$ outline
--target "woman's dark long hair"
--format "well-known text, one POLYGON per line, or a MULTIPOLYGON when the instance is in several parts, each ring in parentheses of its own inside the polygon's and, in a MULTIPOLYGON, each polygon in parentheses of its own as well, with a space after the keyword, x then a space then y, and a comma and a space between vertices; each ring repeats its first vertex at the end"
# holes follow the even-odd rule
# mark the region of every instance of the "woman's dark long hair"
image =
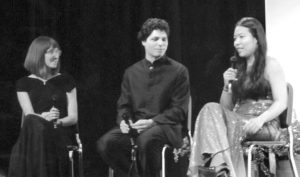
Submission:
POLYGON ((244 17, 236 23, 235 27, 240 26, 248 28, 253 37, 257 39, 257 48, 254 54, 255 59, 251 71, 247 71, 247 62, 246 58, 240 57, 235 50, 235 55, 238 59, 237 63, 238 75, 238 80, 233 83, 232 91, 233 93, 233 104, 245 98, 246 96, 245 90, 255 90, 259 88, 261 84, 264 79, 264 73, 266 62, 266 56, 267 46, 265 33, 262 24, 256 19, 252 17, 244 17), (247 79, 247 84, 246 82, 247 79))

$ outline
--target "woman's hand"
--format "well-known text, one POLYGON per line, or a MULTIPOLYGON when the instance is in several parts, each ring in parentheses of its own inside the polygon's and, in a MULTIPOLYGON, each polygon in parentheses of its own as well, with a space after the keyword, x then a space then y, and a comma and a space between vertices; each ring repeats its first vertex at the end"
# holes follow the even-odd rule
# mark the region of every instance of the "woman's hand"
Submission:
POLYGON ((258 117, 256 118, 251 119, 244 125, 244 129, 246 133, 251 135, 256 133, 263 127, 264 121, 263 121, 258 117))
POLYGON ((138 133, 140 133, 151 127, 155 125, 154 121, 151 119, 141 119, 137 121, 133 124, 132 123, 132 128, 137 130, 138 133))
POLYGON ((57 108, 53 107, 52 107, 49 112, 43 112, 41 115, 45 120, 50 121, 54 120, 59 118, 60 114, 59 110, 57 108))
POLYGON ((237 69, 229 68, 223 73, 224 85, 228 85, 230 81, 235 80, 237 80, 237 69))

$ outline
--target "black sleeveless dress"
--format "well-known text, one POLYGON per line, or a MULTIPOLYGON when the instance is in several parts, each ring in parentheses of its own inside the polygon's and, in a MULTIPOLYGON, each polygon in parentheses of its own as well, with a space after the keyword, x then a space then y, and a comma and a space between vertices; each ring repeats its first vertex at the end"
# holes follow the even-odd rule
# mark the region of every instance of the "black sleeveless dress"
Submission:
MULTIPOLYGON (((12 150, 9 169, 9 177, 64 177, 69 176, 67 145, 72 143, 73 130, 72 127, 62 127, 54 128, 53 123, 46 120, 36 115, 30 114, 23 118, 21 131, 18 139, 12 150)), ((74 79, 69 75, 65 74, 61 74, 44 82, 38 79, 29 77, 24 77, 18 80, 16 84, 16 92, 27 92, 29 96, 35 113, 40 114, 48 111, 54 106, 60 110, 60 118, 67 116, 67 97, 66 93, 71 91, 75 86, 74 79)))

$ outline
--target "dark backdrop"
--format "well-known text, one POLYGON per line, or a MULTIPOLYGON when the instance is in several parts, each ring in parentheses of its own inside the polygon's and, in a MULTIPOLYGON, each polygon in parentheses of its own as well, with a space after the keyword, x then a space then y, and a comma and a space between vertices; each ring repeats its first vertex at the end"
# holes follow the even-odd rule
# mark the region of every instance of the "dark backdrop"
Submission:
POLYGON ((233 52, 233 30, 235 22, 243 16, 252 16, 258 18, 264 25, 265 21, 264 10, 264 1, 260 0, 62 0, 2 0, 0 8, 0 115, 0 153, 0 166, 7 167, 7 161, 10 150, 19 133, 20 117, 21 112, 17 102, 14 88, 15 80, 27 74, 22 65, 29 45, 34 38, 40 35, 48 35, 56 39, 63 49, 62 62, 62 70, 71 74, 77 82, 79 109, 79 122, 81 138, 84 145, 84 164, 86 176, 105 176, 107 167, 96 152, 95 143, 97 139, 109 129, 114 126, 116 102, 120 93, 120 85, 123 72, 125 68, 144 57, 144 50, 136 39, 136 35, 142 23, 149 17, 157 17, 166 19, 170 23, 171 32, 169 43, 168 55, 186 65, 190 73, 191 89, 193 100, 193 121, 202 106, 207 102, 218 101, 223 85, 222 73, 229 65, 229 59, 233 52))

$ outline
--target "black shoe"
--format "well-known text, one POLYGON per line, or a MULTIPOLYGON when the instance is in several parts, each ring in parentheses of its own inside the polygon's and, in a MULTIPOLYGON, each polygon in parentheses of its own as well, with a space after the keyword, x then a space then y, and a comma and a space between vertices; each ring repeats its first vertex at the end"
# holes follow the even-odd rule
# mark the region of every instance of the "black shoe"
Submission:
POLYGON ((226 163, 224 163, 220 164, 221 165, 214 167, 216 168, 217 176, 218 177, 229 177, 229 172, 230 172, 228 167, 226 163))
POLYGON ((206 153, 202 154, 202 155, 204 163, 203 166, 205 167, 209 167, 211 163, 212 159, 211 155, 212 156, 213 155, 209 153, 206 153))

